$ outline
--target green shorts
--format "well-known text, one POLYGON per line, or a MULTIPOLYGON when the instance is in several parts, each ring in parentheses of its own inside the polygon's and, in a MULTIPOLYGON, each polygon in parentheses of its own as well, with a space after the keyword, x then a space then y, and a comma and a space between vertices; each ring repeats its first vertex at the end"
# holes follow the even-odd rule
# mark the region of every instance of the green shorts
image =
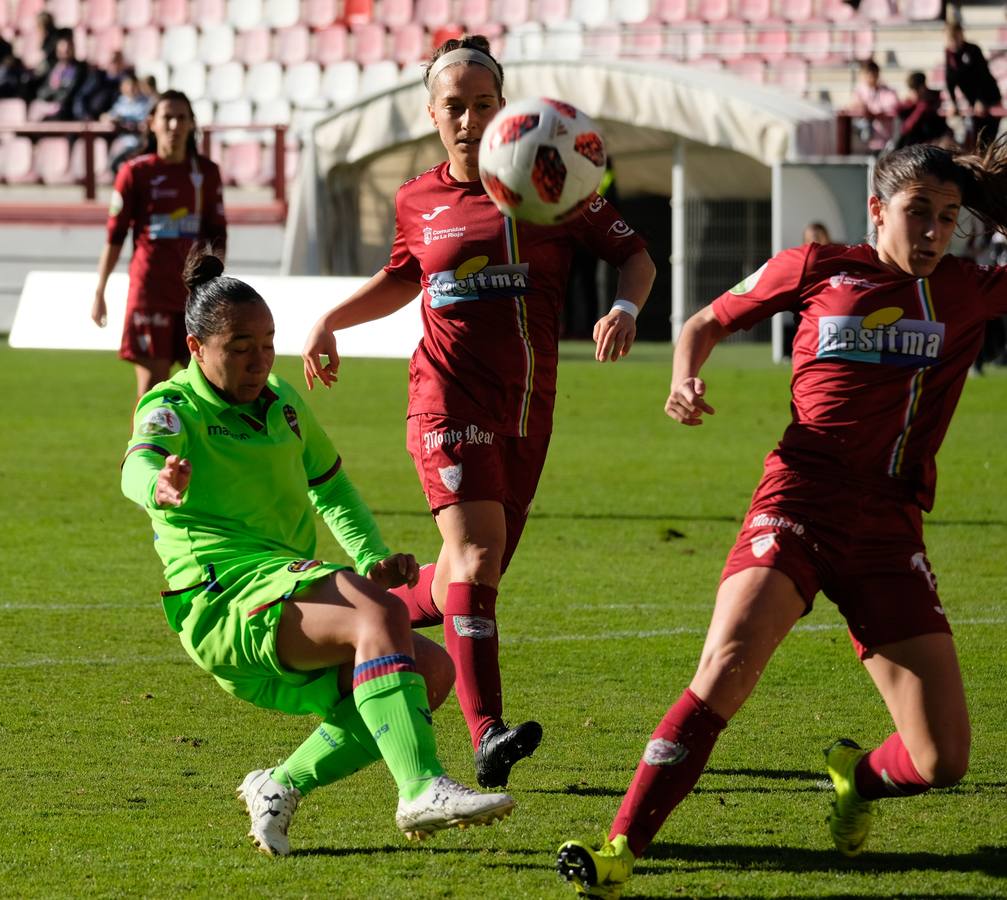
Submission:
POLYGON ((284 602, 319 580, 352 568, 337 564, 265 554, 230 560, 226 571, 218 572, 209 565, 206 579, 198 585, 161 594, 166 616, 192 660, 213 676, 225 691, 258 706, 294 714, 317 714, 324 717, 340 700, 339 667, 296 673, 283 667, 276 654, 276 632, 284 602))

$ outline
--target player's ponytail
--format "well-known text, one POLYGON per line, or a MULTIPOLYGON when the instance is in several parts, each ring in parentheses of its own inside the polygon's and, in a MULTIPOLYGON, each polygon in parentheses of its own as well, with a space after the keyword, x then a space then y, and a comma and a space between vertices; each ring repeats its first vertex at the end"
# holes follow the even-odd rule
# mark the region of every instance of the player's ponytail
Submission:
POLYGON ((961 154, 956 159, 956 163, 970 174, 970 181, 963 195, 963 204, 989 228, 1007 234, 1007 136, 989 143, 984 150, 976 154, 961 154))
POLYGON ((224 275, 224 263, 209 244, 202 245, 194 244, 188 254, 183 272, 183 279, 188 292, 185 310, 185 324, 187 332, 205 342, 209 336, 222 332, 231 316, 233 307, 239 305, 264 302, 261 296, 251 287, 243 281, 224 275))

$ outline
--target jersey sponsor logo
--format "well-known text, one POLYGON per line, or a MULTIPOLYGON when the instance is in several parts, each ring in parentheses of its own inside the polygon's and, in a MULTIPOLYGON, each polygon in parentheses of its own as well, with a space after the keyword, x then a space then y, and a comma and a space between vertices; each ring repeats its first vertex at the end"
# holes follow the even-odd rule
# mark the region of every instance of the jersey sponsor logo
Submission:
POLYGON ((432 221, 439 215, 450 208, 450 206, 444 205, 440 205, 433 208, 431 212, 422 214, 421 218, 426 221, 432 221))
POLYGON ((155 176, 150 179, 150 185, 155 186, 160 185, 167 177, 165 174, 155 176))
POLYGON ((151 215, 148 227, 148 232, 151 240, 174 239, 182 237, 198 237, 200 223, 199 217, 190 214, 187 207, 181 207, 170 213, 156 214, 151 215))
POLYGON ((451 445, 463 443, 470 445, 491 445, 495 436, 494 432, 485 430, 474 424, 468 424, 462 429, 444 429, 436 431, 423 432, 422 437, 425 451, 429 454, 435 449, 447 444, 451 445))
POLYGON ((945 324, 938 322, 903 318, 903 310, 898 307, 887 307, 864 316, 822 316, 818 323, 819 338, 817 352, 817 358, 838 358, 872 363, 922 367, 935 365, 940 357, 945 335, 945 324))
POLYGON ((436 309, 459 302, 486 299, 511 298, 525 294, 529 289, 529 267, 527 263, 490 266, 488 256, 478 256, 465 261, 454 270, 438 272, 431 274, 427 290, 431 300, 431 307, 436 309))
POLYGON ((301 433, 297 416, 296 411, 291 405, 287 404, 283 406, 283 414, 288 425, 298 438, 301 438, 301 433))
POLYGON ((633 234, 634 230, 622 219, 618 219, 608 228, 608 234, 617 239, 623 238, 633 234))
POLYGON ((220 436, 229 437, 236 440, 247 440, 251 437, 247 433, 235 432, 222 425, 207 425, 207 432, 208 436, 220 436))
POLYGON ((138 311, 134 311, 132 315, 132 325, 137 328, 148 327, 163 328, 171 325, 171 319, 167 314, 158 312, 149 313, 138 311))
POLYGON ((734 295, 740 295, 747 294, 755 288, 761 277, 768 265, 768 261, 754 272, 750 274, 744 279, 730 289, 728 292, 734 295))
POLYGON ((154 187, 151 191, 151 196, 153 200, 172 198, 176 197, 178 194, 178 189, 170 187, 166 188, 160 188, 154 187))
MULTIPOLYGON (((926 580, 930 591, 936 593, 937 589, 937 580, 924 553, 922 552, 917 552, 910 558, 910 569, 921 572, 926 580)), ((939 610, 942 614, 944 610, 939 610)), ((935 609, 940 609, 936 606, 935 609)))
POLYGON ((459 462, 459 464, 438 469, 441 480, 447 490, 453 493, 457 493, 462 483, 463 467, 459 462))
POLYGON ((299 573, 304 572, 321 565, 321 561, 316 559, 310 560, 298 560, 289 564, 286 569, 293 573, 299 573))
POLYGON ((122 211, 124 207, 124 201, 120 192, 114 189, 111 194, 108 213, 110 217, 117 217, 122 211))
POLYGON ((752 554, 757 558, 761 558, 776 546, 776 533, 768 533, 770 534, 759 535, 751 539, 752 554))
POLYGON ((829 280, 830 287, 837 288, 844 285, 849 286, 867 288, 874 288, 879 287, 879 285, 866 279, 856 277, 849 275, 844 271, 837 275, 831 276, 829 280))
POLYGON ((181 434, 182 428, 181 422, 175 411, 164 407, 158 407, 146 415, 138 430, 140 435, 149 436, 168 436, 181 434))
POLYGON ((451 239, 460 239, 465 236, 466 226, 462 225, 439 229, 435 229, 429 226, 423 228, 423 236, 424 242, 427 246, 436 241, 451 239))
POLYGON ((661 738, 656 738, 647 743, 643 756, 643 760, 647 765, 656 766, 671 766, 682 762, 689 754, 688 748, 681 743, 661 738))
POLYGON ((803 535, 805 531, 805 527, 801 524, 793 521, 781 516, 776 516, 765 514, 758 514, 751 519, 748 528, 759 528, 772 527, 790 530, 797 535, 803 535))

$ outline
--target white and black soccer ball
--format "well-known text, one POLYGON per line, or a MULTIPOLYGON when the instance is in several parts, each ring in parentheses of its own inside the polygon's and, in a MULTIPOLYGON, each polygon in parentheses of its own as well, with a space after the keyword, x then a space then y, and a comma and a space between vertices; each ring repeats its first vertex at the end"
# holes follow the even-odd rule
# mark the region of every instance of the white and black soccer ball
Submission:
POLYGON ((606 167, 606 154, 600 131, 590 118, 571 104, 548 98, 532 98, 506 105, 493 119, 481 138, 479 153, 480 178, 489 196, 504 215, 542 225, 556 224, 570 217, 587 202, 600 183, 606 167))

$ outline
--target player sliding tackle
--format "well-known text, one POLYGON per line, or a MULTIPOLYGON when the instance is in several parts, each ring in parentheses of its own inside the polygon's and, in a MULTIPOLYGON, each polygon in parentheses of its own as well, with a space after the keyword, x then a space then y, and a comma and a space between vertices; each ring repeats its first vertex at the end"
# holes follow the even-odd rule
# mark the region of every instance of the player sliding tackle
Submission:
POLYGON ((666 818, 696 785, 721 731, 750 695, 776 648, 821 591, 838 606, 848 624, 852 643, 893 718, 896 730, 877 748, 867 752, 850 739, 837 740, 824 752, 835 795, 827 821, 838 851, 850 857, 864 850, 878 799, 909 796, 958 782, 968 767, 970 726, 955 646, 923 542, 922 511, 932 509, 936 478, 935 457, 983 338, 986 321, 1007 314, 1007 269, 976 265, 946 254, 962 206, 1007 233, 1007 147, 1001 141, 980 157, 956 155, 933 146, 914 145, 878 160, 867 210, 877 233, 876 247, 810 244, 785 251, 688 320, 678 341, 666 413, 683 425, 698 426, 714 413, 700 370, 714 346, 727 335, 786 309, 800 315, 793 351, 793 420, 777 449, 768 455, 763 477, 723 572, 710 625, 695 677, 654 730, 602 848, 570 840, 559 850, 558 869, 581 894, 615 899, 666 818))
POLYGON ((287 830, 298 804, 307 793, 383 759, 395 779, 399 795, 396 824, 408 837, 421 838, 448 827, 490 823, 509 814, 514 803, 508 794, 478 794, 447 777, 437 757, 430 713, 450 692, 453 666, 441 647, 411 632, 406 607, 383 588, 416 582, 418 571, 413 556, 389 552, 370 513, 343 470, 340 457, 297 392, 270 372, 274 360, 272 315, 262 298, 244 282, 222 276, 223 264, 216 256, 193 254, 186 269, 186 325, 191 364, 141 398, 122 473, 122 491, 150 514, 170 589, 163 596, 165 614, 189 655, 230 694, 259 706, 323 718, 319 727, 279 767, 251 771, 237 790, 251 817, 251 838, 265 854, 288 854, 287 830), (361 572, 315 558, 315 508, 361 572))

